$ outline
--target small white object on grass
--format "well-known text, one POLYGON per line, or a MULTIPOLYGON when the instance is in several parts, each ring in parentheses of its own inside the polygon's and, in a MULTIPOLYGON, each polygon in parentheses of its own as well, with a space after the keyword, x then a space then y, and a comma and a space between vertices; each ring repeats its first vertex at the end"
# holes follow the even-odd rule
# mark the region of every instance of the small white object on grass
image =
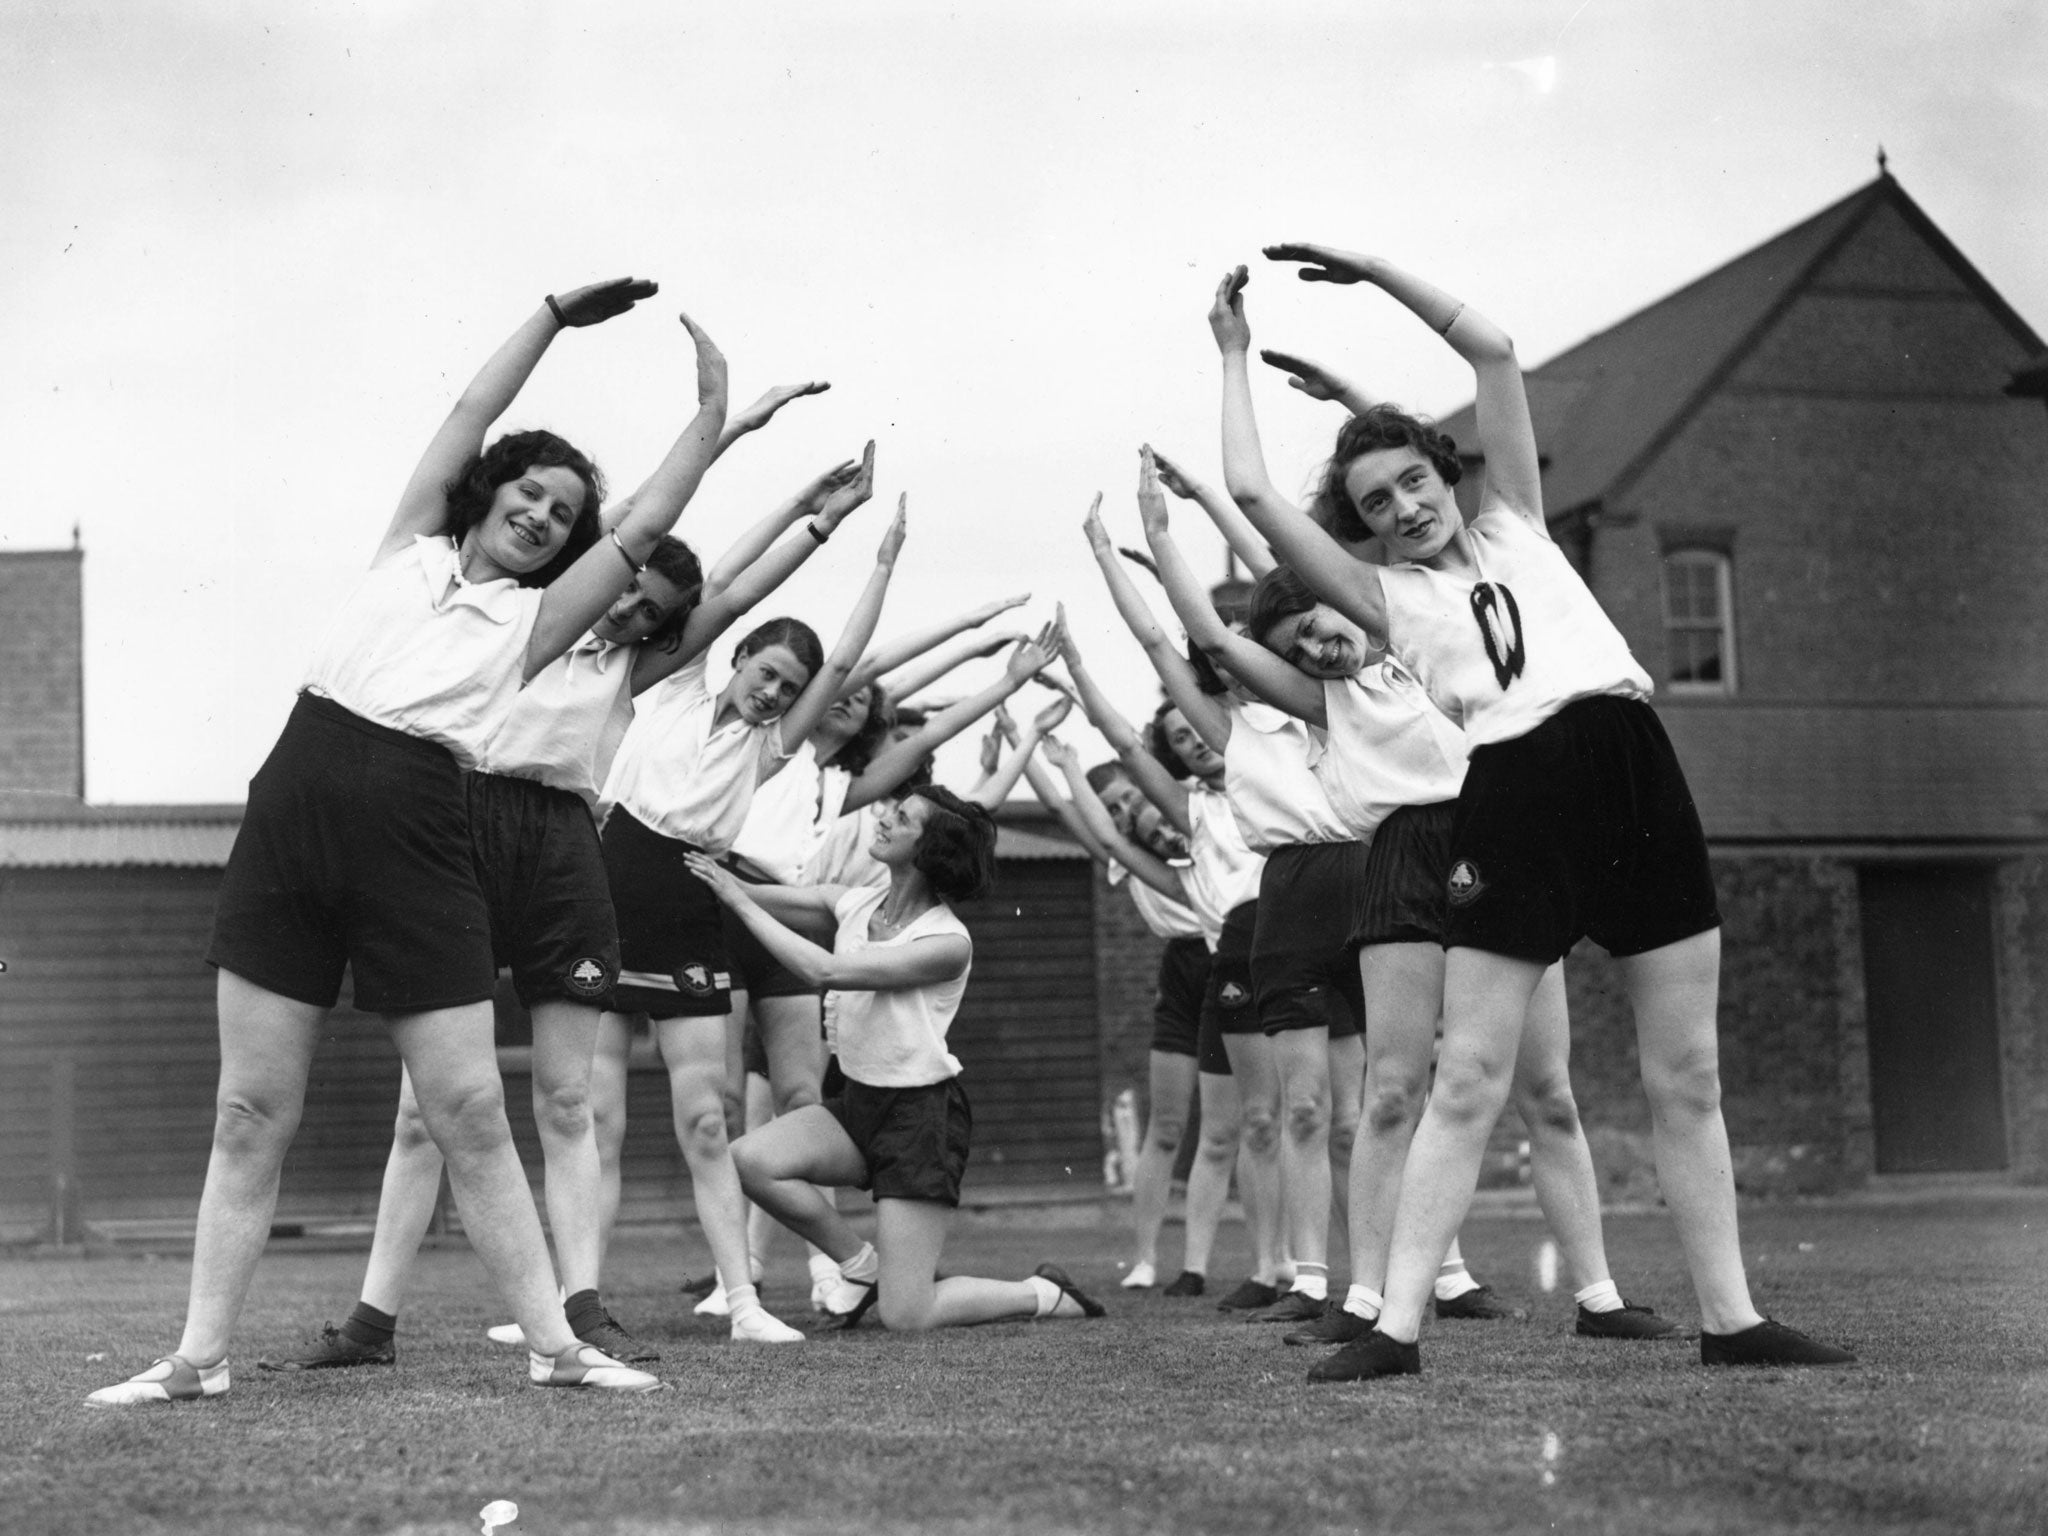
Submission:
POLYGON ((1542 1450, 1543 1469, 1540 1480, 1543 1486, 1553 1486, 1556 1480, 1554 1468, 1561 1454, 1561 1442, 1556 1432, 1545 1432, 1542 1450))
POLYGON ((517 1520, 519 1514, 518 1505, 508 1500, 496 1500, 486 1505, 479 1513, 483 1536, 488 1536, 495 1527, 512 1523, 517 1520))

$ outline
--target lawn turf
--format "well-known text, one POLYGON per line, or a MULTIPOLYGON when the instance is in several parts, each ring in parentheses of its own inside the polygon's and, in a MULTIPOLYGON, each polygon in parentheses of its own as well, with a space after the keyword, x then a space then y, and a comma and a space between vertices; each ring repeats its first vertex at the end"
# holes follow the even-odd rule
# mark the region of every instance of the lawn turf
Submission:
MULTIPOLYGON (((656 1370, 678 1389, 641 1399, 547 1392, 524 1385, 522 1356, 481 1339, 497 1313, 475 1258, 459 1246, 426 1253, 400 1330, 398 1366, 282 1377, 253 1369, 257 1354, 287 1351, 352 1303, 363 1256, 272 1248, 244 1313, 231 1395, 200 1404, 114 1411, 85 1407, 84 1393, 140 1368, 176 1340, 187 1274, 185 1259, 0 1260, 0 1331, 10 1369, 0 1387, 0 1529, 9 1532, 478 1532, 484 1503, 511 1498, 522 1517, 500 1532, 1217 1532, 2038 1532, 2048 1525, 2048 1192, 1918 1203, 1750 1207, 1742 1220, 1752 1285, 1764 1311, 1862 1353, 1864 1365, 1845 1371, 1703 1370, 1694 1345, 1576 1340, 1568 1293, 1535 1291, 1540 1221, 1476 1217, 1465 1234, 1473 1271, 1534 1310, 1532 1322, 1432 1324, 1420 1380, 1308 1387, 1302 1376, 1317 1354, 1215 1310, 1212 1296, 1240 1276, 1243 1234, 1226 1227, 1211 1299, 1180 1301, 1115 1288, 1125 1235, 1091 1210, 959 1218, 947 1269, 1012 1277, 1055 1257, 1111 1305, 1105 1321, 1008 1324, 900 1338, 873 1327, 782 1348, 734 1348, 673 1289, 703 1258, 698 1240, 625 1233, 613 1251, 613 1309, 665 1354, 656 1370)), ((1697 1327, 1675 1237, 1661 1216, 1610 1216, 1609 1251, 1623 1294, 1697 1327)), ((787 1317, 802 1313, 802 1261, 782 1248, 766 1296, 787 1317)))

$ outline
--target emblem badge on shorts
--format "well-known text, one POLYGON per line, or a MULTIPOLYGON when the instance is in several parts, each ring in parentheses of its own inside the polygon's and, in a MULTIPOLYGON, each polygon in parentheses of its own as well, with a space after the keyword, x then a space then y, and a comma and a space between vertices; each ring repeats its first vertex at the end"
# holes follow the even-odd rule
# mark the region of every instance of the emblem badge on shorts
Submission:
POLYGON ((1220 987, 1217 995, 1219 1003, 1226 1007, 1233 1008, 1241 1006, 1249 1000, 1249 994, 1246 988, 1234 981, 1228 981, 1220 987))
POLYGON ((565 983, 578 997, 595 998, 605 992, 609 974, 605 966, 593 958, 583 958, 573 964, 566 973, 565 983))
POLYGON ((1487 887, 1476 865, 1470 860, 1460 859, 1453 867, 1448 878, 1448 898, 1451 904, 1458 906, 1468 905, 1482 894, 1487 887))
POLYGON ((681 990, 693 996, 700 997, 708 996, 714 989, 712 976, 707 967, 699 962, 683 966, 675 975, 681 990))

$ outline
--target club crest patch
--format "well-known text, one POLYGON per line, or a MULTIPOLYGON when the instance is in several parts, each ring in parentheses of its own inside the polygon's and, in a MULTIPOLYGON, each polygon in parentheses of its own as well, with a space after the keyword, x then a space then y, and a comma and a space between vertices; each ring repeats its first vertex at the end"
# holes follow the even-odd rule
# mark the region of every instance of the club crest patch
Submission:
POLYGON ((602 995, 608 988, 611 979, 609 970, 595 958, 586 957, 575 962, 565 974, 564 983, 578 997, 594 999, 602 995))
POLYGON ((1219 1004, 1227 1008, 1236 1008, 1244 1005, 1250 998, 1249 990, 1235 980, 1224 982, 1220 987, 1217 995, 1219 1004))
POLYGON ((712 974, 706 965, 699 963, 691 963, 680 968, 676 974, 676 979, 679 990, 693 997, 707 997, 715 990, 712 974))
POLYGON ((1487 887, 1476 865, 1470 859, 1460 859, 1453 867, 1448 877, 1448 899, 1453 906, 1465 906, 1478 898, 1487 887))

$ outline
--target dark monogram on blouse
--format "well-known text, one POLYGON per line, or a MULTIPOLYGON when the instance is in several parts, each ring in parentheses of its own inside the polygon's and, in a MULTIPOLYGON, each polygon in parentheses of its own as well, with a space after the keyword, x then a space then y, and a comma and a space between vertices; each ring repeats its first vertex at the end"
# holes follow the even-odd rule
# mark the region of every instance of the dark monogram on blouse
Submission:
POLYGON ((1504 690, 1524 671, 1527 655, 1518 606, 1511 590, 1504 584, 1482 581, 1474 586, 1470 601, 1498 686, 1504 690))

